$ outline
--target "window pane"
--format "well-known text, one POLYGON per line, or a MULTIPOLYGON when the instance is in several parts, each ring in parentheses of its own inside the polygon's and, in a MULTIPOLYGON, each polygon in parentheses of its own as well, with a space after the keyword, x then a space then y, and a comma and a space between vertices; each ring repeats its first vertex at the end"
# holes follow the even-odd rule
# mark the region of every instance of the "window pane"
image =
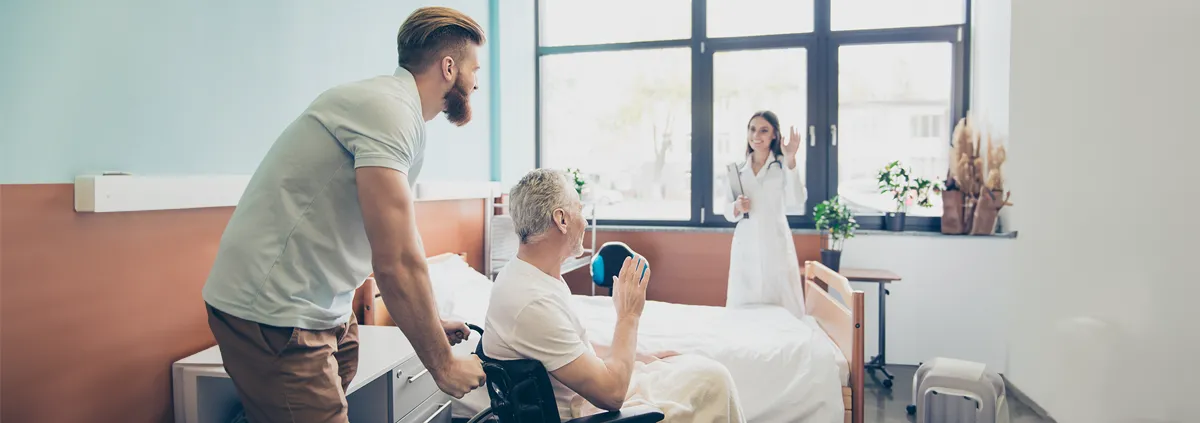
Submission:
POLYGON ((597 216, 601 219, 644 220, 687 220, 691 218, 690 168, 691 164, 691 50, 686 48, 625 51, 553 55, 541 57, 541 151, 544 167, 579 168, 589 178, 597 204, 597 216))
MULTIPOLYGON (((770 110, 778 116, 785 139, 792 125, 807 139, 807 50, 802 48, 791 49, 720 52, 714 54, 713 155, 714 159, 713 204, 714 213, 720 215, 733 200, 725 166, 732 162, 743 162, 746 156, 747 142, 747 127, 750 117, 757 111, 770 110)), ((796 154, 798 170, 804 175, 807 148, 802 147, 796 154)), ((806 206, 800 205, 794 209, 788 210, 788 214, 804 215, 806 206)))
POLYGON ((812 0, 708 0, 706 15, 708 37, 723 37, 805 33, 813 31, 814 23, 814 5, 812 0))
MULTIPOLYGON (((898 160, 912 169, 916 177, 944 180, 948 169, 949 128, 944 126, 950 122, 952 75, 952 46, 948 43, 845 46, 839 49, 838 122, 838 192, 857 214, 879 214, 894 210, 896 204, 890 196, 880 193, 877 182, 878 172, 891 161, 898 160)), ((907 211, 908 215, 941 216, 941 196, 932 195, 933 206, 927 209, 912 204, 907 211)))
POLYGON ((690 0, 616 0, 594 1, 562 0, 542 0, 540 14, 540 46, 555 46, 686 39, 691 38, 691 21, 692 13, 690 0))
POLYGON ((832 0, 831 29, 836 30, 845 30, 950 25, 964 23, 965 11, 965 0, 832 0))

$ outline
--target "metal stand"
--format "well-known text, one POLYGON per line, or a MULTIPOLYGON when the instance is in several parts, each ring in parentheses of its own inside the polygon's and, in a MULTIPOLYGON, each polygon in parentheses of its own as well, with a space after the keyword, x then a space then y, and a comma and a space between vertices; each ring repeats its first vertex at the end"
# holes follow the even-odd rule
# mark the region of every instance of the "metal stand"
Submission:
POLYGON ((869 373, 874 381, 879 381, 874 371, 880 372, 887 378, 881 381, 884 388, 890 389, 893 385, 894 376, 887 371, 885 354, 886 350, 886 339, 885 335, 886 331, 886 298, 890 293, 885 287, 885 281, 878 281, 879 291, 879 354, 864 365, 865 372, 869 373))
MULTIPOLYGON (((590 242, 591 246, 590 250, 590 254, 594 256, 598 251, 596 246, 597 242, 597 233, 598 221, 597 204, 593 201, 590 208, 591 214, 591 238, 590 242)), ((596 287, 594 283, 589 283, 591 286, 591 295, 596 296, 596 287)), ((592 267, 588 265, 590 275, 592 267)))

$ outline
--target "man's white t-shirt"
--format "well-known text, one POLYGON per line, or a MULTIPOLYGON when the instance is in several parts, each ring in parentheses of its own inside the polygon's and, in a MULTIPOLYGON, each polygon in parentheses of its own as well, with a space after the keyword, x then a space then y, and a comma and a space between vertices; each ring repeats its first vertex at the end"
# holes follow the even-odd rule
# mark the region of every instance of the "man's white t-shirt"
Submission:
POLYGON ((214 263, 203 290, 204 301, 227 314, 266 325, 317 330, 330 329, 351 319, 353 293, 372 271, 371 254, 358 198, 355 169, 368 166, 390 168, 406 174, 410 185, 415 181, 423 162, 426 131, 419 94, 413 75, 402 67, 392 74, 340 85, 323 92, 279 136, 252 177, 223 233, 214 263))
MULTIPOLYGON (((584 354, 595 352, 577 315, 570 306, 571 293, 564 280, 550 276, 536 267, 515 257, 499 273, 494 283, 485 321, 483 344, 484 355, 501 360, 535 359, 541 362, 548 372, 557 370, 584 354)), ((578 394, 550 376, 560 417, 564 421, 571 418, 571 402, 578 394)))

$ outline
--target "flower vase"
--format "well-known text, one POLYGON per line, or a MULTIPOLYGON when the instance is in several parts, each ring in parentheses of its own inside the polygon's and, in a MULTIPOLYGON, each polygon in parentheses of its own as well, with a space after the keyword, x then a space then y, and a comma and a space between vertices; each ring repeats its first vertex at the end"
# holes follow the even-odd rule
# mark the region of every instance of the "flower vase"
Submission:
POLYGON ((892 212, 887 212, 885 216, 884 223, 885 229, 889 231, 899 232, 904 231, 906 212, 903 210, 892 212))
POLYGON ((958 190, 952 190, 942 192, 943 208, 943 213, 941 221, 941 233, 946 234, 959 235, 967 232, 969 228, 965 225, 966 221, 965 216, 965 197, 963 192, 958 190))
POLYGON ((820 262, 827 267, 836 272, 839 272, 841 252, 840 250, 821 249, 820 262))
POLYGON ((998 214, 1005 202, 1002 191, 984 191, 979 200, 974 210, 974 215, 970 235, 991 235, 995 233, 998 219, 998 214))

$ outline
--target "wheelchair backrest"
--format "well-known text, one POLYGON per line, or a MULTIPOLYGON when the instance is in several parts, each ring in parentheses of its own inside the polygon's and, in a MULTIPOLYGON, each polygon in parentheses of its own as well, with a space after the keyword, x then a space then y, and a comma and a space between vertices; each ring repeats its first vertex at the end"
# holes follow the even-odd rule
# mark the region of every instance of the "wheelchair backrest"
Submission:
POLYGON ((480 358, 486 377, 486 387, 490 400, 493 414, 498 418, 500 423, 560 423, 555 397, 548 373, 540 361, 530 359, 510 360, 498 360, 487 357, 483 352, 483 342, 481 338, 476 348, 476 355, 480 358))

